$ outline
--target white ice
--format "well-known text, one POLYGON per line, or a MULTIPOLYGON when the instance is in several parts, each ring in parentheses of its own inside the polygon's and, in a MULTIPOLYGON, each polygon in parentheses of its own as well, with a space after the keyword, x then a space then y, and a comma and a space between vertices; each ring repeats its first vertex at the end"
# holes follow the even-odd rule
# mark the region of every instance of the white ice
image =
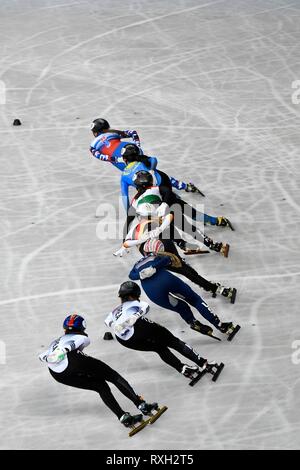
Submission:
MULTIPOLYGON (((1 77, 0 131, 1 141, 0 209, 1 277, 0 306, 1 318, 0 449, 57 449, 77 447, 83 449, 299 449, 300 440, 300 356, 295 348, 300 347, 299 304, 300 255, 299 242, 300 215, 299 198, 299 124, 300 98, 295 81, 299 79, 300 3, 292 0, 121 0, 0 0, 1 77), (205 208, 208 213, 229 216, 237 230, 211 228, 206 231, 216 239, 232 243, 229 259, 213 254, 190 261, 205 277, 238 287, 237 303, 233 306, 221 298, 215 299, 193 286, 222 318, 240 323, 243 329, 233 342, 217 343, 190 330, 177 314, 151 306, 152 318, 169 328, 207 358, 225 361, 225 369, 217 384, 205 378, 195 388, 153 354, 126 350, 115 341, 103 341, 105 316, 117 302, 117 288, 138 256, 135 252, 120 260, 111 256, 121 240, 100 241, 96 236, 98 206, 106 201, 118 204, 119 172, 111 166, 92 158, 88 150, 91 137, 88 124, 96 117, 106 117, 113 127, 138 129, 146 153, 159 155, 160 168, 187 181, 191 178, 206 193, 205 208), (109 363, 126 377, 137 392, 170 408, 156 424, 131 438, 95 393, 67 388, 56 383, 37 359, 38 353, 61 333, 62 319, 72 311, 82 312, 87 320, 92 344, 87 352, 109 363), (12 127, 14 117, 22 120, 22 127, 12 127)), ((123 408, 134 413, 134 406, 112 387, 123 408)), ((204 202, 200 197, 186 195, 190 202, 204 202)))

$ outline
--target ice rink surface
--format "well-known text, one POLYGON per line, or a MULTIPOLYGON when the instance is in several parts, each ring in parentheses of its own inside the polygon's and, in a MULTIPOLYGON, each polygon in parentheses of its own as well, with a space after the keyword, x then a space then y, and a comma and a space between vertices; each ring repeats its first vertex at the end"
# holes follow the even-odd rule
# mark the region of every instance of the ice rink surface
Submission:
MULTIPOLYGON (((297 449, 300 443, 300 359, 295 348, 300 346, 299 306, 300 259, 299 240, 300 215, 299 198, 299 128, 300 98, 295 81, 300 79, 300 0, 135 0, 0 0, 1 77, 2 89, 0 112, 1 157, 0 196, 1 290, 0 449, 69 449, 119 449, 297 449), (237 230, 207 228, 207 233, 232 245, 228 260, 215 253, 190 261, 205 277, 238 287, 237 303, 233 306, 221 298, 214 299, 194 286, 219 316, 242 324, 242 330, 233 342, 215 342, 190 330, 177 314, 151 306, 151 318, 165 325, 209 359, 224 360, 226 367, 217 384, 205 378, 194 388, 189 387, 185 378, 169 368, 155 354, 127 350, 115 341, 103 341, 105 315, 118 303, 117 289, 138 256, 134 251, 121 260, 111 255, 120 245, 121 239, 100 241, 95 234, 99 220, 94 216, 101 203, 110 202, 117 206, 120 176, 116 168, 92 158, 88 150, 91 139, 89 124, 95 117, 105 117, 116 129, 138 129, 145 153, 159 156, 160 168, 174 176, 197 183, 207 198, 185 195, 190 202, 205 203, 206 213, 229 216, 237 230), (141 395, 169 406, 169 411, 156 423, 131 439, 95 393, 71 389, 54 382, 37 356, 60 332, 64 317, 75 310, 85 315, 92 344, 86 352, 100 358, 122 373, 141 395), (22 120, 22 127, 12 127, 14 117, 22 120)), ((122 406, 131 413, 136 409, 112 387, 122 406)))

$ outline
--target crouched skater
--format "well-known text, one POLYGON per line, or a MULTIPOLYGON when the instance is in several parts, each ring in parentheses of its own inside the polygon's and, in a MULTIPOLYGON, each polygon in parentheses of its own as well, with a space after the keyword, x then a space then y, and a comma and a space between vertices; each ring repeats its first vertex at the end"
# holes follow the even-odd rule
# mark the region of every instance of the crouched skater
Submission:
POLYGON ((135 424, 143 421, 143 415, 150 415, 154 409, 158 408, 157 403, 150 404, 146 402, 141 396, 137 395, 129 383, 116 371, 102 361, 86 355, 81 351, 91 344, 86 331, 86 324, 84 318, 79 315, 75 314, 69 316, 64 320, 63 327, 65 334, 52 342, 47 351, 43 352, 39 357, 41 361, 47 364, 51 376, 58 382, 72 387, 94 391, 98 393, 105 404, 117 417, 122 424, 126 427, 133 427, 135 424), (114 397, 107 382, 111 383, 117 387, 121 393, 127 397, 138 408, 141 413, 134 415, 124 411, 114 397))
POLYGON ((140 351, 151 351, 157 353, 164 362, 191 380, 198 374, 205 371, 209 372, 213 374, 218 371, 219 365, 214 361, 210 362, 206 359, 202 357, 187 344, 175 336, 166 328, 146 318, 145 315, 149 312, 150 308, 146 302, 140 301, 141 289, 137 283, 131 281, 127 281, 121 284, 118 294, 121 300, 121 304, 116 307, 107 317, 105 321, 106 325, 112 328, 119 343, 127 348, 140 351), (177 351, 183 356, 197 365, 190 365, 182 363, 173 353, 170 349, 177 351))

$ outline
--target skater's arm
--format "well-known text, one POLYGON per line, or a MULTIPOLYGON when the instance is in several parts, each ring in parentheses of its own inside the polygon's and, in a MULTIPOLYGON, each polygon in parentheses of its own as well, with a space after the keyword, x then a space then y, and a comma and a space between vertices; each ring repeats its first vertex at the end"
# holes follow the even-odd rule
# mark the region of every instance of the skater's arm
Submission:
POLYGON ((141 144, 139 136, 136 130, 122 130, 110 129, 109 132, 116 133, 118 134, 120 138, 131 138, 135 144, 139 147, 141 146, 141 144))
POLYGON ((130 272, 128 277, 132 280, 142 280, 152 276, 159 270, 173 263, 169 256, 164 256, 158 257, 153 258, 152 256, 148 263, 147 261, 140 264, 140 262, 136 263, 132 270, 130 272))
POLYGON ((72 335, 72 339, 71 337, 69 341, 64 342, 63 349, 67 352, 68 352, 79 349, 82 350, 90 344, 90 340, 87 336, 83 335, 72 335))
POLYGON ((104 322, 108 327, 111 327, 114 320, 112 312, 110 312, 108 316, 106 318, 104 322))
POLYGON ((129 185, 124 176, 124 174, 121 178, 121 193, 123 204, 127 213, 129 206, 129 194, 128 196, 129 189, 129 185))
POLYGON ((135 306, 130 309, 130 311, 132 310, 128 316, 125 321, 120 320, 120 324, 116 322, 116 327, 114 328, 118 331, 125 329, 128 327, 133 326, 136 321, 141 317, 148 313, 150 309, 150 306, 145 302, 140 302, 140 306, 135 306))
POLYGON ((150 157, 145 155, 141 155, 137 157, 139 162, 141 162, 150 170, 148 171, 152 171, 156 170, 157 164, 158 162, 156 158, 154 157, 150 157))

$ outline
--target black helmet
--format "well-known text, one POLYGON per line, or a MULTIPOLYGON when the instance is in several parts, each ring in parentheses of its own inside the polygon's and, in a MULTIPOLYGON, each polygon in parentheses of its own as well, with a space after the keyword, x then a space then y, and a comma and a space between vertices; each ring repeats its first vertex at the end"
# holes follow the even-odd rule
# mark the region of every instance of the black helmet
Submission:
POLYGON ((98 118, 94 120, 91 125, 91 131, 99 134, 105 130, 109 129, 110 127, 110 125, 107 120, 100 118, 98 118))
POLYGON ((119 289, 118 296, 122 298, 129 296, 138 297, 140 297, 141 293, 141 290, 138 284, 132 281, 126 281, 121 284, 119 289))
POLYGON ((124 160, 131 162, 137 161, 138 156, 140 155, 140 151, 138 147, 134 144, 128 144, 124 146, 121 151, 121 154, 124 160))
POLYGON ((153 178, 150 172, 142 170, 135 173, 135 174, 133 178, 133 182, 137 189, 144 188, 146 188, 153 185, 153 178))

